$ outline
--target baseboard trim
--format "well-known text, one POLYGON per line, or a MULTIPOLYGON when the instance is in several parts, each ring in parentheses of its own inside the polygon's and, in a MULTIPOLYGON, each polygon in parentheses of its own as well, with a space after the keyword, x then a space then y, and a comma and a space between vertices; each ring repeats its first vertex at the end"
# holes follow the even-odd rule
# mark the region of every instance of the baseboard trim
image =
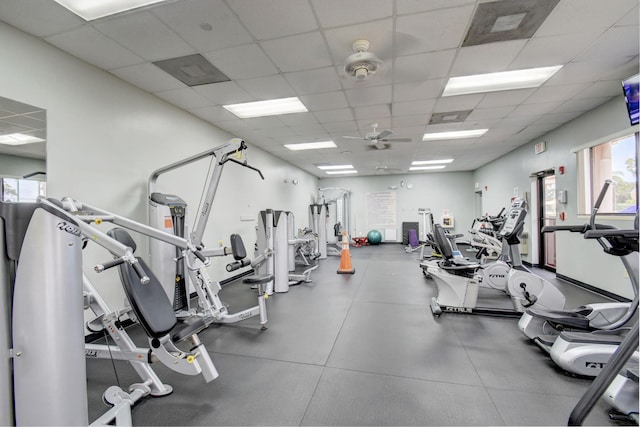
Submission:
POLYGON ((601 295, 616 301, 623 302, 631 302, 631 300, 627 298, 599 288, 561 274, 556 273, 557 278, 570 283, 587 290, 599 295, 601 295))

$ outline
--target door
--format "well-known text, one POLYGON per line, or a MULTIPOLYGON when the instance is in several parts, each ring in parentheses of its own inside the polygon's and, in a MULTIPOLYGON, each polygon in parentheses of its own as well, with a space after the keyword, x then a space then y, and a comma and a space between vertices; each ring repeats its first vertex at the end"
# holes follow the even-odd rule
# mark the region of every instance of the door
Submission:
POLYGON ((540 265, 544 268, 553 271, 556 269, 556 246, 555 233, 541 233, 542 228, 546 226, 552 226, 556 224, 556 178, 553 172, 548 172, 538 178, 539 182, 539 227, 540 236, 539 240, 540 244, 540 265))

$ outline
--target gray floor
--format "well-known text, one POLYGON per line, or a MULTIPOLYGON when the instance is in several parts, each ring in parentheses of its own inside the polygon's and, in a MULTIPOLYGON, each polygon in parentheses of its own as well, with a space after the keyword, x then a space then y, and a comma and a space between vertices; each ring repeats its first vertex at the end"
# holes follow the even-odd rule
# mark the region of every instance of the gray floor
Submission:
MULTIPOLYGON (((173 394, 159 398, 147 398, 134 407, 133 416, 134 425, 566 425, 569 414, 591 381, 564 373, 518 331, 515 319, 449 314, 434 319, 427 304, 436 293, 435 283, 423 276, 414 253, 408 255, 398 243, 350 249, 355 275, 336 275, 340 258, 334 257, 322 261, 313 275, 313 283, 292 287, 288 293, 275 295, 268 300, 269 330, 261 332, 254 318, 240 325, 212 327, 200 334, 221 376, 207 385, 200 377, 187 377, 176 374, 158 364, 152 365, 160 377, 175 388, 173 394)), ((111 362, 103 360, 87 360, 91 419, 106 411, 100 393, 116 382, 111 362)), ((223 290, 222 296, 232 312, 254 303, 254 293, 243 285, 232 285, 223 290)), ((571 306, 598 300, 595 296, 567 284, 559 283, 571 306)), ((606 404, 600 403, 585 422, 589 425, 616 425, 608 419, 606 404)), ((130 367, 122 362, 114 362, 122 388, 138 380, 130 367)), ((133 327, 131 333, 142 346, 141 333, 133 327)))

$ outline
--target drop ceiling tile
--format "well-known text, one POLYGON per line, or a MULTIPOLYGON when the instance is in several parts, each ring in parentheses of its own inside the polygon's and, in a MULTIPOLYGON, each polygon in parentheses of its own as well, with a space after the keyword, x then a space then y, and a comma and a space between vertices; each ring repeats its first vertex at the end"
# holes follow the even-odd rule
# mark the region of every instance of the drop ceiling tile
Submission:
POLYGON ((209 106, 205 107, 188 110, 193 114, 203 119, 212 123, 237 119, 235 115, 230 112, 222 107, 218 106, 209 106))
POLYGON ((476 0, 431 0, 427 1, 421 0, 396 0, 396 10, 399 15, 426 11, 447 8, 465 5, 473 4, 476 0))
POLYGON ((638 26, 613 27, 608 30, 595 41, 588 49, 577 56, 574 61, 585 61, 610 57, 616 57, 625 56, 630 57, 637 56, 640 52, 640 39, 638 26))
POLYGON ((436 52, 425 53, 400 57, 396 58, 394 68, 394 82, 401 83, 416 81, 430 80, 446 76, 454 59, 456 52, 455 48, 436 52))
POLYGON ((332 62, 324 42, 319 32, 314 32, 300 35, 262 42, 262 46, 272 61, 281 72, 288 72, 299 71, 330 66, 332 62))
POLYGON ((393 56, 393 20, 389 18, 360 24, 324 30, 324 34, 327 41, 332 59, 335 63, 343 66, 345 61, 348 56, 355 53, 352 46, 354 41, 361 39, 369 41, 370 45, 368 51, 373 53, 382 61, 389 62, 393 56))
POLYGON ((309 112, 304 113, 286 114, 278 116, 281 121, 287 126, 292 128, 310 125, 319 125, 318 121, 314 115, 309 112))
POLYGON ((233 12, 228 8, 222 0, 192 0, 188 2, 171 2, 166 5, 153 8, 153 14, 157 16, 189 44, 200 52, 205 52, 251 42, 252 38, 240 23, 233 12), (209 25, 205 29, 200 26, 209 25))
MULTIPOLYGON (((252 118, 242 119, 247 125, 249 129, 253 131, 263 129, 267 130, 276 128, 275 129, 284 127, 284 123, 280 120, 280 116, 268 116, 266 117, 258 117, 252 118)), ((305 113, 296 113, 299 114, 307 114, 305 113)))
POLYGON ((389 84, 384 86, 380 86, 354 89, 345 90, 345 94, 351 107, 367 105, 371 105, 389 103, 391 102, 392 94, 392 88, 389 84))
POLYGON ((593 29, 577 34, 566 34, 553 36, 535 37, 530 40, 518 55, 510 66, 510 70, 547 66, 560 65, 565 64, 573 59, 583 51, 590 45, 603 33, 604 29, 593 29))
POLYGON ((277 74, 278 71, 268 58, 257 45, 250 44, 204 53, 204 55, 211 63, 228 77, 233 80, 247 79, 272 75, 277 74))
POLYGON ((507 41, 463 47, 459 50, 450 71, 450 75, 455 76, 460 76, 505 71, 523 48, 527 44, 527 40, 512 40, 507 41))
POLYGON ((332 27, 374 20, 391 16, 393 12, 393 2, 386 0, 312 0, 312 5, 322 27, 332 27))
POLYGON ((193 109, 210 105, 210 101, 190 88, 183 88, 179 89, 176 89, 154 93, 155 95, 183 109, 193 109))
POLYGON ((600 81, 586 87, 578 93, 572 98, 577 100, 587 98, 599 98, 619 96, 622 97, 623 95, 621 81, 619 80, 610 80, 608 81, 600 81))
POLYGON ((193 87, 193 90, 207 98, 216 105, 222 105, 239 103, 255 101, 256 99, 250 95, 243 89, 238 86, 235 82, 221 82, 193 87))
POLYGON ((195 53, 194 49, 185 42, 156 17, 146 12, 128 14, 96 23, 94 26, 101 32, 138 55, 148 60, 161 60, 195 53))
POLYGON ((515 106, 520 104, 535 92, 535 89, 519 89, 517 90, 511 90, 487 93, 477 106, 480 108, 489 108, 511 106, 515 106))
POLYGON ((121 79, 149 92, 156 92, 187 87, 186 85, 151 63, 146 62, 141 64, 116 69, 109 71, 113 74, 117 76, 121 79))
POLYGON ((85 21, 62 6, 52 1, 32 0, 4 0, 0 2, 0 14, 1 20, 25 32, 38 36, 45 36, 62 32, 85 25, 85 21))
POLYGON ((390 129, 391 127, 391 121, 390 117, 385 117, 378 120, 366 119, 362 119, 356 120, 356 123, 361 132, 363 137, 366 133, 372 132, 373 128, 373 124, 377 124, 377 130, 390 129))
POLYGON ((475 108, 480 102, 484 98, 484 94, 473 94, 469 95, 454 96, 439 98, 436 102, 434 112, 445 112, 452 111, 471 110, 475 108))
POLYGON ((405 116, 409 115, 410 116, 421 114, 425 116, 429 116, 433 110, 435 105, 436 101, 435 99, 426 99, 422 100, 405 102, 392 102, 392 107, 393 117, 405 116))
POLYGON ((505 117, 514 110, 515 106, 509 106, 505 107, 483 108, 475 108, 470 114, 466 120, 473 121, 482 120, 497 119, 501 119, 505 117))
POLYGON ((390 117, 390 113, 389 104, 383 104, 381 105, 375 105, 356 107, 354 109, 354 113, 357 120, 368 119, 381 120, 390 117))
POLYGON ((420 115, 407 116, 393 117, 393 128, 396 135, 393 136, 406 136, 403 134, 401 135, 399 129, 404 128, 416 127, 420 126, 423 130, 428 121, 428 116, 424 114, 418 114, 420 115))
POLYGON ((448 9, 444 9, 423 13, 401 16, 396 19, 396 31, 405 35, 405 43, 396 46, 396 56, 405 55, 422 52, 437 51, 459 47, 465 35, 466 29, 475 7, 471 4, 448 9))
POLYGON ((334 92, 330 92, 318 94, 300 96, 302 103, 311 111, 344 108, 348 107, 348 103, 345 95, 343 91, 336 91, 334 92))
POLYGON ((599 79, 608 78, 611 73, 615 71, 618 66, 622 65, 618 59, 605 59, 601 60, 597 60, 577 62, 572 62, 564 66, 550 78, 545 82, 544 86, 554 86, 570 84, 594 82, 599 79))
POLYGON ((506 118, 516 118, 523 117, 529 119, 535 119, 553 110, 562 104, 562 101, 557 101, 555 102, 550 102, 535 104, 531 104, 521 105, 515 108, 506 118))
POLYGON ((432 79, 434 80, 417 81, 409 83, 396 83, 393 87, 393 102, 403 102, 426 99, 435 99, 441 95, 447 79, 432 79))
POLYGON ((44 38, 49 43, 74 56, 103 69, 111 69, 141 63, 145 60, 128 50, 91 27, 86 26, 44 38))
POLYGON ((576 84, 570 84, 559 86, 543 86, 539 88, 529 97, 523 102, 526 104, 534 104, 548 102, 565 101, 572 98, 586 89, 592 84, 588 83, 578 83, 576 84))
POLYGON ((229 1, 229 6, 236 12, 243 23, 256 39, 261 40, 270 39, 317 30, 317 25, 310 6, 307 1, 293 0, 272 0, 268 1, 240 0, 229 1))
POLYGON ((341 134, 345 134, 350 132, 355 133, 358 129, 357 124, 353 121, 340 121, 338 122, 323 123, 323 128, 327 131, 331 133, 337 132, 341 134))
POLYGON ((627 13, 637 5, 637 0, 609 0, 605 1, 597 0, 563 0, 556 7, 545 21, 536 32, 536 36, 543 36, 585 32, 583 31, 597 28, 605 29, 613 25, 627 13))
POLYGON ((281 75, 275 75, 271 76, 245 80, 238 80, 236 84, 258 100, 262 100, 280 98, 285 98, 295 96, 295 91, 281 75))
POLYGON ((319 124, 306 124, 308 125, 292 126, 288 127, 295 133, 298 142, 304 142, 313 141, 313 135, 326 135, 326 130, 319 124))
POLYGON ((341 109, 336 109, 320 111, 314 111, 313 113, 317 120, 321 123, 327 123, 343 121, 347 121, 354 120, 353 111, 349 108, 339 108, 341 109))
POLYGON ((616 23, 615 26, 622 26, 633 25, 638 26, 640 18, 639 6, 636 5, 636 7, 632 9, 616 23))
POLYGON ((334 67, 327 67, 311 70, 287 73, 284 76, 294 89, 298 95, 305 95, 309 94, 340 90, 341 88, 340 80, 334 67))

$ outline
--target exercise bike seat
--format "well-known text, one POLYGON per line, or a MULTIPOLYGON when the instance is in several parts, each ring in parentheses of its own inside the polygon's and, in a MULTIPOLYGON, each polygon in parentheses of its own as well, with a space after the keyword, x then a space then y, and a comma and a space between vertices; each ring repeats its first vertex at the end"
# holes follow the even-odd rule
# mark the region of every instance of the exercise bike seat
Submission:
POLYGON ((595 329, 590 327, 590 322, 587 316, 592 312, 592 308, 582 306, 572 310, 549 310, 529 308, 525 311, 533 317, 539 318, 549 322, 555 325, 559 325, 563 328, 587 330, 595 329))
MULTIPOLYGON (((141 258, 136 257, 142 268, 150 279, 149 283, 145 284, 140 283, 140 279, 131 264, 126 262, 119 265, 119 271, 125 294, 137 319, 147 334, 153 338, 159 338, 169 333, 178 323, 172 305, 159 281, 146 264, 141 258)), ((107 232, 108 235, 124 245, 130 247, 135 253, 136 245, 128 232, 121 228, 115 228, 107 232)))

